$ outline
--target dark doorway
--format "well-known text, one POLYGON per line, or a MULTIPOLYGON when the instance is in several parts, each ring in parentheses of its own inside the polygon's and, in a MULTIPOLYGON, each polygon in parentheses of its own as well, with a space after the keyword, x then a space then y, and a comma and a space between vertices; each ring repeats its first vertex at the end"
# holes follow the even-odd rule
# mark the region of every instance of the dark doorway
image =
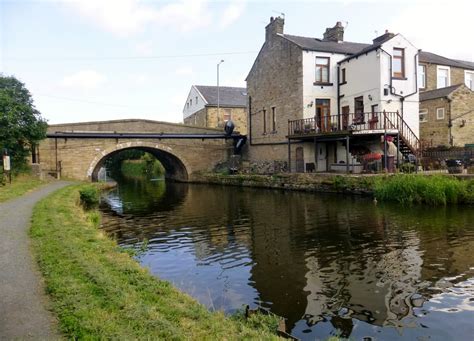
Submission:
POLYGON ((304 171, 304 152, 303 147, 297 147, 296 150, 296 172, 299 173, 303 173, 304 171))

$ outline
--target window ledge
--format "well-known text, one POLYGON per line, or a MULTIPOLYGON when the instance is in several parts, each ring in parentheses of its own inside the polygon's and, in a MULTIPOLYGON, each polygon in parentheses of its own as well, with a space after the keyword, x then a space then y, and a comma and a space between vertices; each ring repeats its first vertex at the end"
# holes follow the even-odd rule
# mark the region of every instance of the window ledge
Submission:
POLYGON ((347 81, 346 81, 339 83, 339 85, 342 85, 347 84, 347 81))
POLYGON ((392 79, 397 80, 406 80, 409 78, 403 77, 392 77, 392 79))
POLYGON ((334 84, 330 82, 314 82, 313 85, 320 86, 331 86, 334 84))

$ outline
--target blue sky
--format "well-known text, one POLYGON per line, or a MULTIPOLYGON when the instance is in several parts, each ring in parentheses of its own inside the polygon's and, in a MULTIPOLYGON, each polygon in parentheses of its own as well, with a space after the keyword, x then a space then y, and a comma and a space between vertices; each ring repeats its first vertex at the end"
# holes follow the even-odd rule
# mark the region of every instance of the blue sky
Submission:
POLYGON ((33 94, 36 106, 50 123, 131 118, 142 118, 178 122, 182 121, 182 109, 191 84, 216 85, 216 64, 222 59, 220 84, 230 86, 245 86, 245 78, 264 40, 264 29, 270 17, 285 13, 285 33, 321 38, 326 27, 332 27, 338 20, 346 23, 345 41, 368 42, 386 29, 405 35, 416 47, 450 57, 474 61, 474 50, 472 22, 473 5, 467 0, 433 1, 418 0, 406 1, 359 1, 353 0, 335 1, 166 1, 104 0, 50 1, 0 0, 0 72, 6 75, 13 75, 23 81, 33 94))

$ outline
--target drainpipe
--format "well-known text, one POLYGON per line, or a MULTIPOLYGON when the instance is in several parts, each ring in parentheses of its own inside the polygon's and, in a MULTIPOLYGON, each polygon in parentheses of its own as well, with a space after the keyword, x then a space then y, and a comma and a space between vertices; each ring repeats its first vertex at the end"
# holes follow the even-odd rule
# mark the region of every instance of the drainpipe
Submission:
POLYGON ((249 138, 249 145, 252 145, 252 108, 252 100, 251 96, 248 96, 248 120, 249 138))
POLYGON ((337 78, 336 76, 337 84, 337 112, 338 118, 337 116, 338 124, 338 129, 341 130, 340 110, 340 78, 339 80, 340 74, 340 67, 338 63, 337 68, 337 78))

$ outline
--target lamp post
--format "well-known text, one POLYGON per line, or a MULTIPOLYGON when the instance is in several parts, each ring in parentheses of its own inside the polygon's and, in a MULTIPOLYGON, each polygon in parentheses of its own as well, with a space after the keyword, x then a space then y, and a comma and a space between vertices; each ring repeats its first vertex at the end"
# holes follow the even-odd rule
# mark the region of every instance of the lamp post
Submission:
POLYGON ((219 70, 220 64, 224 62, 224 60, 221 60, 217 65, 217 118, 219 121, 220 117, 220 96, 219 79, 219 70))

